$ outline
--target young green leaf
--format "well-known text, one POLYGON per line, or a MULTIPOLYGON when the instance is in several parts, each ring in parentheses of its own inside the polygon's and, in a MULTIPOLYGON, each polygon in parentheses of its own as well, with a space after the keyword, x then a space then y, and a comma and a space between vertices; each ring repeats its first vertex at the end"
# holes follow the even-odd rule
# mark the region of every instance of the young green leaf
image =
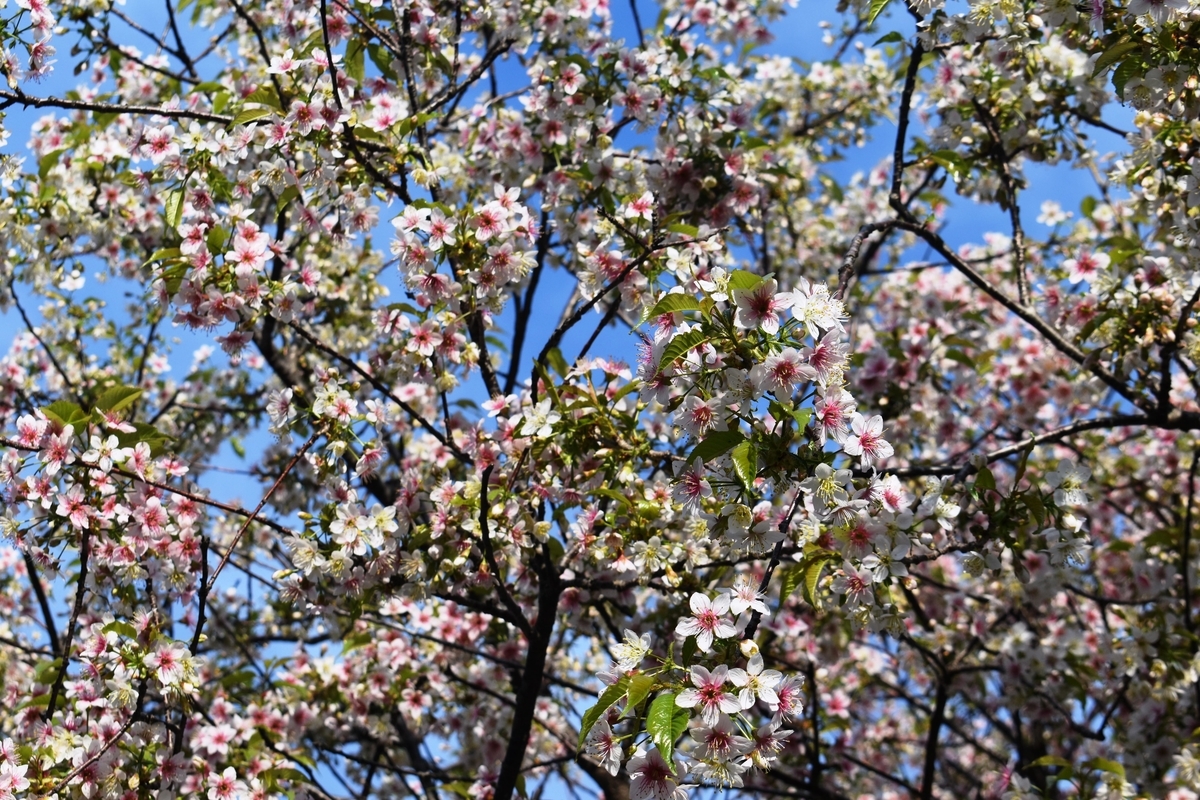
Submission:
POLYGON ((707 462, 724 454, 732 448, 745 440, 745 436, 740 431, 736 430, 712 431, 692 449, 686 460, 690 464, 698 457, 707 462))
POLYGON ((886 8, 890 0, 871 0, 868 11, 867 24, 872 24, 886 8))
POLYGON ((779 593, 781 607, 800 585, 803 579, 805 568, 804 563, 794 563, 785 567, 781 572, 781 581, 779 593))
POLYGON ((232 121, 231 126, 235 127, 246 124, 265 117, 271 116, 275 111, 270 108, 259 107, 242 110, 232 121))
POLYGON ((675 741, 685 732, 690 715, 689 711, 676 705, 676 695, 672 693, 660 694, 652 703, 646 717, 646 730, 666 762, 674 772, 673 750, 675 741))
POLYGON ((709 340, 708 336, 704 331, 697 329, 679 335, 673 338, 664 351, 657 368, 660 371, 670 365, 676 360, 709 340))
POLYGON ((631 677, 629 682, 628 695, 627 711, 632 711, 642 704, 652 690, 656 682, 655 677, 643 673, 639 673, 631 677))
POLYGON ((752 442, 745 441, 732 449, 731 454, 734 470, 738 478, 747 490, 752 487, 757 471, 757 451, 752 442))
POLYGON ((184 203, 184 193, 182 189, 175 189, 168 193, 164 205, 164 217, 166 226, 171 229, 176 229, 180 225, 182 218, 184 203))
POLYGON ((115 386, 105 390, 96 403, 96 408, 102 411, 119 413, 134 403, 143 393, 141 389, 129 386, 115 386))
POLYGON ((607 688, 600 696, 596 704, 587 710, 582 718, 578 743, 579 751, 584 748, 588 734, 603 714, 625 694, 629 686, 629 676, 622 676, 616 684, 607 688))
POLYGON ((74 426, 77 433, 82 426, 87 423, 90 417, 80 406, 72 402, 64 400, 59 400, 42 409, 46 417, 64 427, 68 425, 74 426))
POLYGON ((690 295, 677 293, 666 295, 646 313, 646 320, 652 320, 664 314, 692 310, 700 310, 701 306, 698 300, 690 295))

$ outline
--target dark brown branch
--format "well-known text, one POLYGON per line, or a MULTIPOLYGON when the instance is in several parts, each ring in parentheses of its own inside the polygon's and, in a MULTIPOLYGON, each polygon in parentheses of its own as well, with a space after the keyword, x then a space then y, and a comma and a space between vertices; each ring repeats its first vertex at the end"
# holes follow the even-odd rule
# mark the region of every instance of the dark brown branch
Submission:
POLYGON ((11 104, 18 104, 26 107, 89 111, 94 113, 135 114, 166 117, 176 119, 189 119, 226 125, 232 122, 233 117, 209 112, 179 108, 172 108, 131 104, 90 102, 56 97, 38 97, 29 95, 18 89, 14 91, 0 90, 0 99, 7 100, 11 104))
POLYGON ((1172 363, 1187 330, 1187 323, 1196 305, 1200 300, 1200 288, 1199 286, 1185 304, 1173 330, 1171 339, 1163 343, 1161 349, 1161 362, 1159 384, 1156 398, 1159 409, 1165 411, 1170 409, 1170 395, 1172 384, 1172 363))
POLYGON ((893 150, 893 171, 889 199, 890 205, 903 218, 911 221, 912 217, 902 202, 901 189, 904 167, 904 154, 913 95, 924 51, 921 41, 917 39, 913 44, 901 97, 897 125, 897 132, 893 150))
POLYGON ((1030 302, 1026 265, 1024 237, 1020 208, 1017 201, 1018 189, 1011 170, 1010 161, 1012 154, 1007 153, 1003 146, 1002 133, 995 118, 978 100, 974 100, 973 104, 991 139, 991 159, 1000 177, 1005 193, 1003 205, 1007 207, 1010 218, 1014 259, 1013 270, 1020 304, 1026 305, 1030 302))
MULTIPOLYGON (((238 0, 229 0, 238 17, 242 19, 253 34, 255 38, 264 67, 269 66, 271 60, 265 36, 261 28, 238 0)), ((281 103, 286 106, 288 99, 276 74, 271 74, 270 78, 281 103)), ((333 90, 336 92, 336 85, 333 90)))
POLYGON ((27 330, 44 351, 57 372, 73 396, 78 400, 79 398, 73 383, 49 346, 37 332, 21 303, 15 288, 15 277, 9 280, 9 290, 15 306, 27 330))
POLYGON ((194 77, 198 77, 197 71, 195 65, 182 40, 182 37, 176 19, 173 5, 171 0, 165 0, 165 4, 170 28, 174 39, 176 43, 176 47, 173 52, 180 60, 184 65, 188 72, 194 77))
POLYGON ((549 213, 543 209, 541 215, 534 267, 525 291, 524 299, 516 298, 519 303, 510 350, 511 354, 503 392, 505 396, 513 393, 516 384, 521 356, 528 329, 528 325, 532 312, 533 300, 536 293, 549 251, 550 237, 549 213))
POLYGON ((61 646, 45 590, 38 573, 37 564, 29 553, 23 550, 22 554, 30 582, 41 609, 52 653, 57 657, 65 658, 65 654, 61 650, 61 646))
POLYGON ((399 398, 378 379, 360 366, 355 361, 322 342, 314 335, 310 333, 293 321, 286 324, 320 351, 346 365, 380 392, 394 402, 421 427, 455 455, 460 462, 469 465, 474 461, 450 440, 447 435, 443 434, 407 403, 399 398))
POLYGON ((895 227, 912 232, 924 240, 966 278, 999 304, 1035 330, 1060 352, 1086 369, 1130 403, 1148 413, 1156 411, 1152 401, 1131 389, 1127 384, 1097 363, 1048 324, 1033 310, 1007 296, 959 256, 953 252, 939 234, 915 222, 897 220, 895 227))
MULTIPOLYGON (((293 456, 275 481, 263 496, 256 507, 245 520, 227 547, 211 577, 199 585, 197 601, 199 609, 190 651, 196 652, 204 626, 206 601, 214 586, 219 575, 229 561, 238 544, 252 522, 256 521, 258 515, 286 477, 324 431, 316 430, 293 456)), ((207 554, 205 554, 205 567, 207 564, 207 554)))
MULTIPOLYGON (((1195 490, 1197 467, 1200 462, 1200 449, 1193 449, 1191 462, 1188 473, 1188 488, 1180 556, 1184 599, 1184 620, 1186 629, 1193 638, 1192 650, 1194 654, 1196 646, 1194 642, 1195 630, 1192 605, 1192 594, 1190 578, 1191 558, 1191 544, 1195 490)), ((1197 718, 1200 719, 1200 684, 1197 684, 1195 690, 1195 706, 1197 718)))
MULTIPOLYGON (((565 334, 581 320, 585 314, 613 289, 621 285, 631 272, 641 266, 660 250, 662 243, 661 237, 647 245, 643 244, 645 252, 628 263, 623 270, 590 299, 584 303, 559 324, 545 344, 535 361, 535 366, 544 367, 551 351, 558 346, 565 334)), ((536 403, 538 398, 537 377, 536 370, 532 382, 531 392, 533 402, 536 403)), ((675 243, 677 244, 688 244, 689 242, 675 243)))
POLYGON ((527 748, 538 699, 542 689, 546 661, 555 626, 558 603, 562 592, 561 575, 549 556, 548 548, 543 546, 540 560, 537 617, 532 634, 529 638, 524 670, 517 693, 508 745, 495 786, 495 800, 511 800, 527 748))
POLYGON ((497 589, 498 596, 528 640, 533 638, 533 629, 521 609, 507 589, 496 560, 490 535, 488 514, 489 510, 488 488, 490 477, 495 465, 488 464, 481 476, 479 522, 483 553, 497 589))
MULTIPOLYGON (((189 499, 195 502, 245 518, 252 518, 252 512, 240 507, 231 505, 211 498, 143 477, 120 468, 114 468, 113 472, 167 492, 189 499)), ((263 519, 257 519, 258 523, 270 528, 281 534, 293 536, 298 535, 292 529, 271 520, 263 519)))
POLYGON ((42 717, 45 722, 51 720, 55 710, 57 698, 63 689, 71 658, 71 651, 79 617, 82 612, 88 574, 90 550, 90 530, 85 528, 82 532, 80 551, 80 565, 74 602, 62 650, 61 664, 51 690, 48 704, 42 717))
POLYGON ((933 786, 936 769, 938 750, 938 740, 941 727, 945 717, 945 710, 948 697, 948 686, 949 676, 940 675, 937 683, 935 703, 929 724, 929 729, 926 742, 924 764, 920 796, 921 800, 933 800, 933 786))

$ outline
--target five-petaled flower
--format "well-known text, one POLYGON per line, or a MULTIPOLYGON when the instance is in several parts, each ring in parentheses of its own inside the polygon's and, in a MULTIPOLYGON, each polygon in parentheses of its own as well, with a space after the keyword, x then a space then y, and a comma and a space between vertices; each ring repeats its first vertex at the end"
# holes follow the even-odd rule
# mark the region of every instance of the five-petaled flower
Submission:
POLYGON ((741 711, 743 706, 737 696, 724 690, 729 674, 728 666, 721 664, 711 671, 699 665, 692 665, 690 677, 693 686, 685 689, 675 696, 675 704, 682 708, 700 708, 702 721, 707 725, 715 725, 721 714, 735 714, 741 711))
POLYGON ((693 594, 689 602, 693 616, 682 619, 678 622, 675 632, 678 637, 697 636, 697 647, 703 652, 709 652, 715 639, 731 638, 737 634, 736 628, 725 615, 729 612, 731 600, 729 595, 725 594, 718 595, 715 600, 710 600, 707 595, 699 592, 693 594))
POLYGON ((740 329, 761 329, 765 334, 774 335, 780 330, 781 312, 791 307, 794 301, 793 294, 784 292, 777 292, 777 282, 772 278, 764 278, 754 289, 734 289, 733 298, 736 305, 735 323, 740 329))

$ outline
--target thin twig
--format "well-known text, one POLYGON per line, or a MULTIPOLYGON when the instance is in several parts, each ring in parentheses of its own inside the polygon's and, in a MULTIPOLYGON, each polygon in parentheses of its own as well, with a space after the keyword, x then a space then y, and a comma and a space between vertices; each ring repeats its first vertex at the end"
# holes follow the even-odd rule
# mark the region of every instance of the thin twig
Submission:
POLYGON ((346 365, 367 381, 377 390, 394 402, 420 426, 451 452, 461 462, 468 465, 473 464, 473 460, 448 438, 407 403, 399 398, 381 381, 360 366, 352 359, 320 341, 315 335, 310 333, 293 321, 286 323, 303 338, 319 350, 346 365))

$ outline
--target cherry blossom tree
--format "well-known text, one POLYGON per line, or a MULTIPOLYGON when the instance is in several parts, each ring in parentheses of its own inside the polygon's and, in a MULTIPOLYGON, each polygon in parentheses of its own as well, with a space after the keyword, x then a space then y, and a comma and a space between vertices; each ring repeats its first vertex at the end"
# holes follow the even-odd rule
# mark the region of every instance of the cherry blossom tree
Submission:
POLYGON ((824 48, 789 58, 774 37, 814 20, 780 0, 490 0, 164 0, 164 5, 0 0, 0 273, 5 324, 18 331, 0 362, 0 598, 0 798, 520 797, 688 798, 731 786, 748 796, 822 798, 1200 797, 1200 646, 1193 537, 1199 424, 1200 8, 1184 1, 853 0, 830 10, 824 48), (1003 225, 977 236, 968 220, 996 211, 1003 225), (75 67, 75 91, 48 87, 75 67))

